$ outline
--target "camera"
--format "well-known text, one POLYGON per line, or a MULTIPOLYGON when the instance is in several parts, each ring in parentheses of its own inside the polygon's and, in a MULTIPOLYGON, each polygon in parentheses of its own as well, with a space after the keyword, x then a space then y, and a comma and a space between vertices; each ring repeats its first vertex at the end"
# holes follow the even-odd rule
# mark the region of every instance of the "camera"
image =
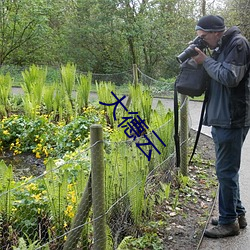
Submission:
POLYGON ((207 44, 201 37, 197 36, 183 52, 177 56, 177 59, 179 63, 182 63, 189 58, 199 54, 195 51, 195 47, 200 48, 198 49, 202 50, 206 48, 207 48, 207 44))

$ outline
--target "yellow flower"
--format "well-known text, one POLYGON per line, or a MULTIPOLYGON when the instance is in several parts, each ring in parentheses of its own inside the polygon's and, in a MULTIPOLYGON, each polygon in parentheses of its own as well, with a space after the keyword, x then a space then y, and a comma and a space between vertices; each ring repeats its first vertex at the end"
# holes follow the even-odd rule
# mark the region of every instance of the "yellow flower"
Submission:
POLYGON ((43 150, 42 150, 46 157, 48 157, 49 154, 46 147, 43 147, 43 150))
POLYGON ((33 183, 30 183, 30 184, 26 186, 26 189, 29 191, 33 191, 37 190, 37 185, 33 183))
POLYGON ((40 159, 41 157, 40 153, 38 152, 36 152, 36 158, 40 159))
POLYGON ((66 209, 66 211, 64 211, 65 215, 70 216, 68 217, 72 218, 74 217, 73 206, 72 205, 68 205, 66 209))
POLYGON ((12 209, 12 213, 13 212, 17 211, 17 208, 13 207, 12 209))
POLYGON ((41 199, 41 193, 38 194, 34 195, 31 196, 37 201, 40 201, 41 199))
POLYGON ((5 135, 9 135, 10 134, 8 130, 4 130, 3 133, 5 135))
POLYGON ((74 195, 72 195, 71 199, 72 203, 76 203, 76 196, 74 195))

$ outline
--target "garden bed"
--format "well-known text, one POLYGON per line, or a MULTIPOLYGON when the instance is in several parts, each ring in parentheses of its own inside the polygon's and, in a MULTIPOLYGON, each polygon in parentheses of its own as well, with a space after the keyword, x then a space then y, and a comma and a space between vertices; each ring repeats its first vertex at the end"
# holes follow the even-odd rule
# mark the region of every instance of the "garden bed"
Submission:
MULTIPOLYGON (((143 247, 139 249, 167 249, 171 250, 188 249, 198 249, 200 243, 203 236, 203 231, 206 225, 210 213, 213 206, 217 188, 217 183, 213 164, 214 160, 214 151, 212 139, 204 135, 201 135, 197 150, 197 154, 194 158, 194 163, 189 166, 188 179, 183 178, 181 181, 176 179, 177 174, 176 169, 173 169, 171 184, 171 192, 169 198, 158 204, 156 203, 154 209, 154 214, 149 223, 144 225, 137 231, 138 238, 131 241, 131 249, 137 249, 139 244, 143 247)), ((6 155, 4 159, 7 164, 12 164, 16 178, 32 175, 37 176, 43 173, 45 169, 42 159, 37 159, 34 154, 29 154, 25 153, 17 156, 10 156, 6 155)), ((193 138, 195 133, 191 130, 191 137, 193 138)), ((152 191, 149 190, 149 196, 152 191)))

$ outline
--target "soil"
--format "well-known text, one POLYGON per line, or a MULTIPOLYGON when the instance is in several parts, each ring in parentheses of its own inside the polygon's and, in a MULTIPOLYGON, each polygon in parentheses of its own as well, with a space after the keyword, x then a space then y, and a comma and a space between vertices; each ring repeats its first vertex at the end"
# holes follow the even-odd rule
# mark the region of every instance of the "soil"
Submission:
MULTIPOLYGON (((167 215, 167 228, 160 229, 159 235, 163 235, 164 246, 164 250, 193 250, 198 249, 202 241, 204 231, 213 209, 217 192, 217 185, 218 185, 215 173, 214 162, 215 162, 214 145, 212 139, 205 135, 201 134, 200 137, 196 152, 196 156, 193 163, 189 165, 188 175, 192 182, 191 184, 187 184, 186 188, 182 188, 176 184, 176 191, 179 187, 179 200, 176 209, 173 209, 173 205, 171 202, 164 204, 166 205, 157 208, 167 215)), ((191 138, 195 137, 196 132, 191 131, 191 138)), ((190 145, 192 149, 193 146, 193 139, 192 139, 190 145)), ((173 194, 172 199, 174 200, 177 194, 173 194)))
POLYGON ((24 153, 17 155, 13 156, 13 152, 8 152, 3 155, 0 156, 0 160, 4 160, 4 161, 6 165, 10 165, 14 168, 13 169, 15 180, 19 180, 22 176, 28 177, 32 175, 33 176, 38 176, 42 174, 45 170, 45 166, 43 162, 43 159, 40 159, 36 158, 34 154, 30 153, 24 153))

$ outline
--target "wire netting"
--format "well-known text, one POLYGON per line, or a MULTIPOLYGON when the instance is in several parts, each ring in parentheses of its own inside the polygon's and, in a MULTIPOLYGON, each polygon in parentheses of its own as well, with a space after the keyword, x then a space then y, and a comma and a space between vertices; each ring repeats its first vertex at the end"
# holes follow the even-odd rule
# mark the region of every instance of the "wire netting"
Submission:
MULTIPOLYGON (((0 212, 0 243, 1 249, 92 249, 98 240, 104 240, 100 238, 94 240, 94 224, 98 225, 98 221, 105 215, 106 225, 105 241, 108 249, 116 249, 130 237, 135 237, 143 233, 139 226, 144 221, 149 221, 155 217, 154 204, 165 198, 162 183, 170 184, 175 165, 175 156, 173 136, 174 132, 174 123, 173 112, 163 108, 162 104, 156 104, 154 110, 155 120, 162 119, 160 123, 152 125, 150 132, 146 131, 138 137, 136 136, 128 137, 124 128, 118 127, 107 138, 104 130, 104 140, 102 141, 104 149, 104 163, 105 175, 104 179, 105 195, 105 213, 97 219, 93 217, 92 203, 93 199, 92 194, 94 188, 91 176, 91 150, 93 146, 85 147, 79 147, 75 152, 66 154, 62 159, 48 159, 44 162, 40 162, 32 168, 40 170, 32 172, 29 166, 24 166, 27 170, 27 174, 20 176, 17 169, 8 164, 7 157, 2 157, 3 161, 0 162, 0 212)), ((142 83, 149 87, 163 86, 165 82, 154 80, 140 71, 142 83)), ((112 81, 109 75, 104 78, 100 75, 94 75, 96 81, 112 81)), ((163 90, 172 93, 172 84, 167 85, 163 90)), ((122 78, 128 80, 128 74, 122 78)))

